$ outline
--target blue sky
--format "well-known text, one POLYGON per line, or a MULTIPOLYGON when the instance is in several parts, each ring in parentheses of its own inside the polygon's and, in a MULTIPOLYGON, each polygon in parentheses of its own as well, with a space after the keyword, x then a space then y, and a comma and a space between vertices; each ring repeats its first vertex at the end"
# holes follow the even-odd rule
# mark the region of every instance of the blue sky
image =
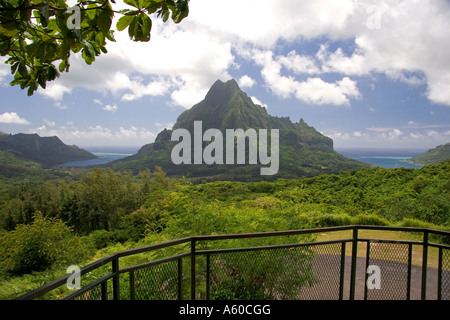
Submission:
POLYGON ((8 65, 0 64, 0 131, 11 133, 37 133, 42 136, 58 135, 65 144, 75 144, 95 151, 95 147, 131 147, 136 149, 153 141, 162 128, 171 128, 181 113, 203 99, 211 85, 218 79, 225 81, 234 78, 254 101, 265 106, 271 115, 289 117, 296 123, 301 118, 324 134, 332 138, 336 149, 351 148, 428 149, 450 141, 450 2, 444 0, 390 1, 322 0, 310 1, 288 0, 191 0, 190 15, 181 24, 163 23, 155 16, 150 43, 132 43, 125 32, 116 33, 117 42, 108 44, 108 54, 101 56, 89 67, 78 55, 72 55, 70 71, 30 97, 18 87, 8 86, 11 79, 8 65))

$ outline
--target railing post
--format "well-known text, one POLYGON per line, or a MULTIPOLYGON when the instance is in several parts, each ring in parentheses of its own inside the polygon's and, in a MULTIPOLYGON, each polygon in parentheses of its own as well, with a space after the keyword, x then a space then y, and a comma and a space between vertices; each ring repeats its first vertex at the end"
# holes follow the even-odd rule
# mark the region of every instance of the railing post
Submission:
POLYGON ((206 255, 206 299, 209 300, 210 298, 210 255, 208 252, 206 255))
POLYGON ((438 281, 437 296, 437 300, 441 300, 442 298, 442 262, 443 248, 441 247, 439 247, 438 260, 438 281))
POLYGON ((356 276, 356 272, 357 252, 358 232, 358 228, 355 226, 353 229, 352 253, 351 271, 350 288, 350 300, 354 300, 355 296, 356 276))
POLYGON ((427 264, 428 254, 428 230, 424 230, 423 239, 423 247, 422 268, 422 286, 421 299, 424 300, 426 299, 426 290, 427 274, 427 270, 428 262, 427 264))
POLYGON ((135 300, 135 275, 134 270, 133 270, 129 272, 130 290, 130 300, 135 300))
POLYGON ((101 294, 102 298, 100 299, 104 300, 108 300, 107 286, 107 282, 105 281, 106 282, 102 282, 101 287, 101 294))
POLYGON ((364 281, 364 300, 367 300, 368 292, 367 279, 368 281, 368 275, 367 271, 369 267, 370 255, 371 242, 370 240, 365 243, 367 243, 366 254, 365 274, 364 281))
POLYGON ((195 300, 195 292, 196 282, 195 284, 196 278, 196 260, 195 258, 196 252, 195 244, 196 246, 195 239, 196 238, 192 238, 191 241, 191 300, 195 300))
POLYGON ((182 300, 183 296, 183 277, 182 268, 183 270, 182 263, 182 259, 184 258, 178 258, 178 300, 182 300))
POLYGON ((411 283, 412 265, 412 244, 409 244, 408 247, 408 271, 407 290, 407 300, 410 300, 411 294, 411 283))
POLYGON ((113 299, 115 300, 119 300, 120 298, 120 292, 119 269, 119 261, 117 257, 114 257, 112 260, 112 267, 113 279, 112 277, 113 285, 113 299))
POLYGON ((344 282, 345 264, 345 256, 346 246, 346 242, 342 242, 341 251, 341 257, 340 276, 340 283, 339 296, 339 300, 343 300, 344 282))

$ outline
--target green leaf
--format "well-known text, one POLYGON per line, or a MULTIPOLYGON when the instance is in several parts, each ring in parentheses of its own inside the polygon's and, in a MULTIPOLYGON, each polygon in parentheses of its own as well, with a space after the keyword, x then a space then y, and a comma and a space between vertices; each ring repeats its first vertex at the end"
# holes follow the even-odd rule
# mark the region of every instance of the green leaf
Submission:
POLYGON ((14 74, 16 72, 19 65, 19 62, 15 62, 15 63, 11 65, 11 74, 14 74))
POLYGON ((41 23, 43 27, 47 27, 49 18, 49 5, 47 2, 43 2, 39 7, 40 23, 41 23))
POLYGON ((105 39, 104 33, 100 32, 96 34, 95 39, 95 44, 97 47, 101 47, 105 45, 106 44, 105 39))
POLYGON ((18 69, 18 73, 23 77, 26 77, 28 75, 28 71, 24 63, 21 62, 19 65, 18 69))
POLYGON ((145 0, 142 2, 142 6, 147 10, 147 14, 151 14, 157 11, 161 6, 161 0, 160 1, 150 0, 145 0))
POLYGON ((50 64, 47 68, 46 72, 47 76, 47 80, 51 81, 55 79, 57 77, 59 77, 59 73, 55 66, 52 64, 50 64))
POLYGON ((13 22, 7 22, 9 23, 4 23, 0 24, 0 35, 4 35, 10 37, 11 37, 18 33, 19 32, 18 27, 19 27, 17 23, 13 22))
POLYGON ((139 5, 138 0, 124 0, 124 4, 125 3, 139 9, 139 5))
POLYGON ((152 25, 151 19, 150 18, 147 14, 143 13, 142 13, 135 17, 134 18, 130 25, 128 30, 130 38, 134 40, 135 41, 141 41, 146 42, 150 40, 150 33, 152 25))
POLYGON ((46 77, 45 79, 44 74, 40 73, 38 76, 38 83, 44 90, 46 87, 46 77))
POLYGON ((111 30, 105 34, 105 37, 109 40, 113 42, 115 42, 116 41, 114 37, 114 30, 111 30))
POLYGON ((109 12, 105 11, 102 11, 99 16, 97 20, 97 24, 101 31, 105 33, 109 31, 111 26, 112 20, 109 12))
POLYGON ((122 17, 118 20, 118 21, 116 25, 117 30, 120 31, 121 31, 127 28, 131 23, 135 17, 134 16, 130 16, 126 15, 122 17))
MULTIPOLYGON (((36 89, 37 91, 37 84, 36 82, 33 82, 29 83, 29 87, 29 88, 27 92, 28 97, 29 96, 33 95, 33 93, 36 89)), ((27 85, 28 83, 26 84, 24 85, 27 85)))
POLYGON ((82 51, 82 56, 86 63, 90 65, 91 63, 95 61, 95 51, 91 43, 86 43, 82 51))
POLYGON ((68 71, 68 66, 69 68, 68 61, 66 60, 62 60, 64 61, 60 61, 62 62, 60 63, 58 68, 60 72, 68 71))
POLYGON ((180 23, 184 18, 188 16, 189 12, 188 1, 186 0, 178 0, 175 7, 175 10, 173 10, 172 15, 172 20, 176 23, 180 23))

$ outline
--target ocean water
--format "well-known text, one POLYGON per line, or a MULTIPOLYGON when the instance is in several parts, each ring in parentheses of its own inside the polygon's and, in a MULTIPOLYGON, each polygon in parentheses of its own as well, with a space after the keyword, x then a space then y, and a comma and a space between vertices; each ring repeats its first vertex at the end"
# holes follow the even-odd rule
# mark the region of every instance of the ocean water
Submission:
POLYGON ((70 162, 59 165, 59 166, 66 167, 83 167, 99 165, 105 164, 109 162, 127 157, 132 155, 132 153, 115 153, 109 152, 111 153, 99 152, 91 152, 98 157, 98 158, 87 160, 78 161, 70 162))
POLYGON ((423 166, 407 162, 409 159, 426 151, 421 149, 408 150, 374 149, 341 149, 339 150, 335 150, 347 157, 360 161, 372 164, 379 167, 386 168, 420 168, 423 166))
MULTIPOLYGON (((426 151, 421 149, 407 150, 377 149, 336 149, 336 151, 347 157, 364 162, 369 163, 382 168, 398 168, 402 167, 407 168, 420 168, 423 166, 410 163, 405 161, 426 151)), ((134 154, 138 151, 138 148, 132 147, 97 147, 94 149, 85 148, 97 156, 99 158, 88 160, 71 162, 60 165, 60 166, 73 167, 81 167, 99 165, 130 156, 134 154)))

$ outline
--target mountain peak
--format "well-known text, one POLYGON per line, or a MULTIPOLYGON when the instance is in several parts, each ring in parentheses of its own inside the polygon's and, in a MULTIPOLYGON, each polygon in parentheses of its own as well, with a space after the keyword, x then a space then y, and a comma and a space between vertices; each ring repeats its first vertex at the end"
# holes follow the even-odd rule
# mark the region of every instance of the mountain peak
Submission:
POLYGON ((189 130, 193 128, 194 121, 202 121, 204 128, 216 128, 222 130, 228 128, 237 128, 260 127, 266 124, 266 120, 261 119, 268 117, 264 108, 255 105, 249 96, 240 89, 236 80, 232 79, 225 82, 218 80, 214 83, 203 100, 195 105, 190 109, 183 112, 178 118, 174 128, 184 128, 189 130))
MULTIPOLYGON (((196 130, 194 125, 197 121, 201 122, 201 134, 209 129, 218 129, 222 134, 228 130, 247 129, 260 130, 278 130, 279 134, 280 154, 280 170, 275 178, 288 178, 304 176, 310 176, 323 173, 333 173, 352 168, 358 168, 367 165, 354 160, 346 158, 334 151, 332 139, 323 135, 310 126, 302 119, 298 123, 294 123, 288 118, 280 118, 269 115, 264 107, 255 104, 249 96, 240 89, 236 80, 232 79, 225 82, 218 80, 213 84, 203 100, 181 114, 172 129, 160 132, 154 143, 145 146, 135 155, 127 159, 120 160, 112 165, 117 170, 128 169, 139 170, 157 165, 162 167, 168 175, 187 175, 193 177, 207 177, 213 179, 227 179, 247 181, 251 179, 257 180, 261 179, 258 165, 239 166, 224 164, 198 164, 194 165, 184 164, 174 164, 171 160, 171 153, 177 143, 170 138, 175 130, 183 128, 187 130, 192 138, 196 130)), ((208 144, 201 140, 202 148, 208 144)))
POLYGON ((211 90, 241 90, 236 80, 232 78, 232 79, 229 80, 224 82, 220 80, 220 79, 216 81, 210 89, 211 90))
POLYGON ((222 104, 229 100, 238 92, 242 92, 237 82, 233 79, 232 79, 225 82, 218 80, 212 85, 204 99, 213 105, 222 104))

